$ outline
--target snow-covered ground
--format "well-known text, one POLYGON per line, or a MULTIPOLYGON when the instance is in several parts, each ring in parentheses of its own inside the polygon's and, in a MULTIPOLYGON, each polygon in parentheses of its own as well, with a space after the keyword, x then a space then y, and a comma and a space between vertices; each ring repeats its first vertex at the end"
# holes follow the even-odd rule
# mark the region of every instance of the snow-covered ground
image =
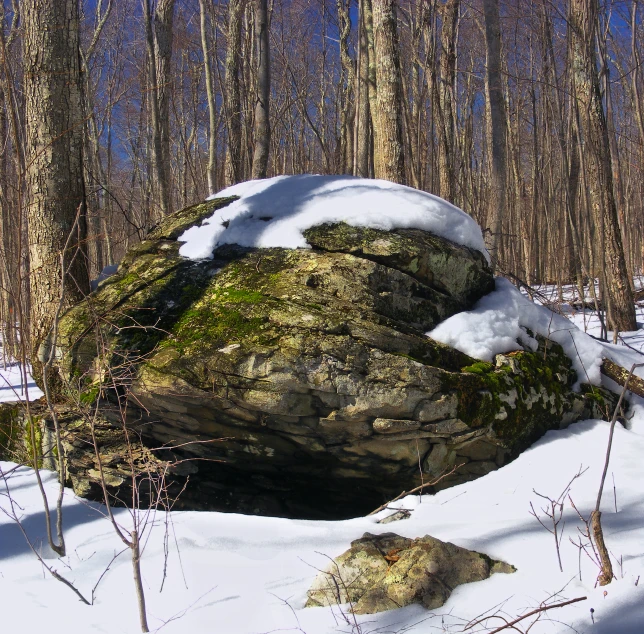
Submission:
MULTIPOLYGON (((546 304, 558 313, 564 315, 581 330, 590 334, 595 337, 601 337, 601 323, 597 312, 589 308, 582 308, 579 303, 579 291, 575 285, 563 285, 561 291, 561 297, 557 286, 553 285, 535 286, 537 293, 534 298, 536 303, 546 304)), ((635 348, 640 351, 644 350, 644 301, 638 301, 636 305, 637 322, 640 327, 636 332, 619 333, 621 343, 635 348)), ((584 290, 584 297, 586 305, 592 305, 593 301, 590 287, 586 286, 584 290)), ((644 278, 636 277, 634 281, 635 290, 640 290, 644 288, 644 278)), ((598 282, 595 280, 595 293, 599 296, 598 282)), ((613 333, 608 331, 608 340, 612 340, 613 333)))
MULTIPOLYGON (((644 623, 644 500, 641 487, 644 476, 644 404, 637 403, 628 430, 617 426, 608 480, 602 506, 606 542, 614 558, 616 581, 604 588, 595 588, 596 566, 568 540, 578 541, 581 523, 566 499, 561 550, 564 572, 559 571, 553 537, 529 514, 531 501, 539 514, 544 502, 534 491, 556 499, 578 471, 588 468, 571 486, 571 498, 586 518, 594 506, 608 433, 608 422, 588 421, 548 434, 513 463, 474 482, 448 489, 434 496, 409 496, 393 506, 412 510, 411 518, 392 524, 376 524, 376 520, 392 512, 383 511, 376 516, 336 522, 292 520, 231 514, 187 512, 160 513, 148 523, 142 564, 150 626, 170 634, 218 632, 236 634, 295 631, 317 634, 341 632, 461 632, 470 620, 497 612, 509 619, 535 608, 549 597, 554 602, 586 596, 587 600, 547 613, 530 632, 591 632, 595 634, 636 634, 644 623), (429 612, 418 606, 367 616, 345 622, 339 609, 304 608, 305 594, 317 571, 364 533, 393 531, 411 538, 428 534, 509 562, 518 568, 514 575, 495 575, 487 581, 458 587, 443 608, 429 612), (168 550, 166 579, 162 590, 166 546, 168 550)), ((139 631, 129 551, 110 561, 124 548, 97 505, 87 504, 66 490, 65 519, 68 556, 59 561, 46 546, 42 504, 32 470, 20 467, 6 479, 22 522, 37 550, 62 574, 69 578, 89 598, 102 573, 93 606, 86 606, 42 569, 13 520, 0 515, 0 591, 3 627, 8 631, 78 633, 139 631)), ((55 499, 56 482, 52 473, 44 476, 50 500, 55 499)), ((126 528, 131 523, 127 510, 116 514, 126 528)), ((503 623, 496 617, 483 623, 492 628, 503 623)), ((8 509, 8 499, 2 494, 0 507, 8 509)), ((467 631, 490 631, 479 625, 467 631)), ((14 465, 2 463, 3 472, 14 465)))
MULTIPOLYGON (((160 512, 146 519, 142 567, 150 627, 168 634, 189 633, 253 634, 296 631, 304 634, 367 633, 489 632, 547 602, 555 603, 583 596, 585 600, 541 614, 531 633, 639 634, 644 628, 644 419, 644 400, 633 397, 627 428, 617 425, 602 507, 606 543, 612 555, 616 579, 604 588, 595 587, 598 566, 572 542, 588 543, 578 530, 584 527, 570 501, 586 519, 594 507, 608 438, 609 423, 592 419, 547 434, 514 462, 476 481, 448 489, 433 496, 409 496, 392 506, 411 510, 411 518, 384 525, 376 522, 393 511, 333 523, 202 512, 160 512), (304 608, 307 590, 319 570, 365 532, 395 532, 408 537, 431 535, 512 563, 518 572, 457 588, 443 608, 430 612, 418 606, 358 618, 339 608, 304 608), (563 495, 564 513, 558 526, 563 573, 559 568, 554 538, 531 514, 531 504, 545 522, 544 496, 557 499, 573 479, 568 496, 563 495)), ((90 504, 65 491, 65 529, 68 555, 60 560, 47 547, 41 497, 32 470, 0 462, 6 479, 0 481, 0 518, 0 593, 4 631, 66 633, 126 633, 139 631, 131 561, 99 505, 90 504), (87 606, 45 571, 30 549, 11 513, 10 493, 14 511, 38 553, 95 604, 87 606)), ((482 358, 510 349, 518 336, 526 347, 533 345, 526 329, 560 338, 574 361, 597 383, 603 380, 598 371, 601 356, 609 356, 626 368, 643 357, 625 347, 599 343, 573 328, 571 323, 527 302, 507 282, 500 280, 494 293, 469 312, 454 317, 431 334, 482 358), (575 355, 567 341, 575 338, 575 355)), ((208 257, 214 246, 240 235, 254 243, 265 239, 297 242, 313 208, 319 220, 348 219, 358 196, 371 194, 352 190, 357 179, 346 179, 346 198, 340 193, 339 180, 310 177, 328 207, 310 206, 304 180, 291 180, 299 211, 294 212, 284 178, 225 192, 244 195, 221 224, 214 219, 184 239, 188 257, 208 257), (277 220, 253 216, 252 196, 265 196, 268 183, 285 210, 277 220), (289 231, 280 239, 276 226, 290 216, 299 220, 281 226, 289 231)), ((419 207, 435 208, 444 231, 464 231, 469 238, 477 236, 461 212, 433 197, 423 198, 404 191, 396 195, 409 204, 409 214, 420 214, 419 207)), ((563 310, 573 323, 593 329, 592 315, 563 310)), ((43 475, 50 502, 55 500, 57 485, 53 474, 43 475)), ((398 218, 405 212, 398 207, 391 226, 413 226, 421 221, 398 218)), ((132 524, 129 511, 121 509, 115 515, 126 531, 132 524)), ((507 631, 526 632, 536 615, 507 631)), ((16 371, 2 373, 8 383, 18 384, 16 371)), ((624 334, 632 342, 640 342, 641 332, 624 334)), ((383 212, 380 200, 373 214, 383 212)))
POLYGON ((22 368, 18 363, 14 362, 9 364, 3 369, 0 365, 0 403, 7 402, 13 402, 27 398, 34 400, 39 398, 44 395, 41 390, 36 386, 28 370, 26 385, 26 389, 22 374, 22 368))

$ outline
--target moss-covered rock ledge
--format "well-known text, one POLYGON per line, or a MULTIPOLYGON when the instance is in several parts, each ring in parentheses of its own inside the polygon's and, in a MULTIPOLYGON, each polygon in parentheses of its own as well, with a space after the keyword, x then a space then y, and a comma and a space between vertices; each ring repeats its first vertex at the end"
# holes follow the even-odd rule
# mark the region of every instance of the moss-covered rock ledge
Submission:
POLYGON ((115 275, 101 283, 97 292, 63 316, 56 345, 57 367, 71 387, 66 399, 73 404, 79 393, 84 405, 96 403, 101 414, 114 418, 116 398, 127 399, 127 421, 151 448, 163 447, 164 460, 197 459, 177 479, 192 471, 183 506, 307 517, 339 517, 360 514, 420 482, 419 460, 425 481, 456 465, 462 465, 440 487, 476 478, 507 463, 549 429, 600 413, 603 396, 598 392, 573 394, 574 371, 559 347, 543 340, 538 351, 497 356, 495 364, 481 363, 422 334, 450 315, 468 308, 493 287, 493 277, 482 254, 419 230, 378 231, 339 224, 316 227, 306 233, 311 249, 219 247, 211 260, 192 262, 179 256, 176 238, 184 230, 231 201, 222 198, 179 212, 159 225, 146 240, 129 251, 115 275))

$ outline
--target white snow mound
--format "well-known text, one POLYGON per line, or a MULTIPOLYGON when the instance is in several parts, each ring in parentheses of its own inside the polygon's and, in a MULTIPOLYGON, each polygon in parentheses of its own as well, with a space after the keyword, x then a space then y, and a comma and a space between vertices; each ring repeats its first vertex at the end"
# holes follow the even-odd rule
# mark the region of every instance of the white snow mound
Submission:
POLYGON ((534 303, 524 296, 505 278, 496 277, 496 290, 479 300, 472 310, 459 313, 442 322, 426 335, 433 339, 451 346, 472 357, 489 362, 494 360, 495 355, 519 349, 537 350, 537 341, 527 330, 559 343, 572 362, 578 378, 577 386, 581 383, 601 384, 600 370, 603 356, 607 356, 605 346, 580 330, 566 318, 534 303))
POLYGON ((304 230, 323 223, 344 222, 353 226, 389 230, 403 228, 417 228, 480 251, 489 259, 484 243, 480 227, 468 214, 442 199, 428 193, 383 180, 364 179, 346 176, 296 175, 244 182, 225 189, 212 197, 240 196, 238 200, 219 210, 199 226, 191 227, 177 239, 184 243, 179 250, 181 255, 193 260, 210 259, 217 245, 236 244, 247 247, 262 247, 305 248, 309 247, 303 235, 304 230))

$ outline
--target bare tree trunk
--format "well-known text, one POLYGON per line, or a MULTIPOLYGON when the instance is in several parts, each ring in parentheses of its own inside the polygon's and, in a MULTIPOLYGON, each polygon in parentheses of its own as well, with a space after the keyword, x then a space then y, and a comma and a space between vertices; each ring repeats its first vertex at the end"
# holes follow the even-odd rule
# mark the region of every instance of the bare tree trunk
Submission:
POLYGON ((5 18, 4 5, 0 5, 0 56, 0 149, 0 239, 0 283, 2 283, 0 309, 3 366, 7 361, 20 358, 20 337, 16 325, 21 308, 18 304, 23 294, 26 276, 22 275, 21 257, 23 229, 25 225, 25 211, 21 203, 24 173, 24 158, 13 86, 13 73, 7 53, 8 46, 16 36, 18 24, 18 16, 14 15, 8 37, 5 37, 5 18), (12 164, 18 179, 14 187, 10 187, 11 180, 10 175, 12 164), (18 214, 14 213, 17 206, 18 214))
POLYGON ((374 159, 375 177, 403 184, 406 180, 403 145, 403 130, 402 89, 396 17, 396 0, 372 0, 373 16, 374 46, 376 62, 376 109, 372 113, 376 130, 374 159))
POLYGON ((631 12, 631 27, 632 31, 631 44, 631 54, 632 70, 630 83, 632 94, 632 99, 635 110, 635 116, 640 137, 640 143, 644 145, 644 114, 642 108, 642 101, 640 97, 638 80, 640 75, 641 67, 641 60, 637 44, 638 6, 639 0, 633 0, 631 12))
POLYGON ((488 150, 491 154, 491 178, 485 239, 494 267, 500 254, 501 240, 501 229, 506 203, 507 161, 506 151, 507 117, 503 92, 501 57, 501 37, 499 7, 499 0, 484 0, 485 31, 487 54, 487 89, 486 96, 489 114, 488 131, 488 150))
POLYGON ((141 630, 144 633, 150 632, 147 621, 147 614, 140 565, 141 558, 138 529, 134 528, 130 533, 131 542, 130 546, 132 553, 133 576, 137 598, 137 604, 139 611, 139 618, 141 630))
POLYGON ((228 7, 228 21, 227 44, 225 67, 225 84, 224 93, 226 108, 226 116, 228 140, 225 169, 227 186, 244 180, 241 152, 242 148, 241 103, 239 70, 241 58, 241 49, 242 19, 246 4, 245 0, 230 0, 228 7))
MULTIPOLYGON (((156 31, 154 23, 157 17, 152 15, 151 4, 152 0, 142 0, 146 35, 149 106, 152 138, 151 153, 151 167, 154 176, 153 180, 159 207, 160 215, 165 215, 170 212, 169 189, 164 166, 164 152, 163 147, 165 135, 162 131, 161 108, 161 98, 159 68, 157 57, 156 31)), ((162 0, 166 4, 168 0, 162 0)))
POLYGON ((378 107, 377 100, 376 63, 375 44, 372 0, 362 0, 363 16, 363 26, 365 34, 366 44, 366 51, 367 73, 369 109, 371 120, 371 140, 368 159, 369 161, 369 174, 374 175, 374 155, 376 150, 378 130, 375 124, 375 113, 378 107))
POLYGON ((26 182, 31 272, 31 334, 32 358, 37 380, 42 379, 42 366, 36 354, 40 345, 48 335, 60 303, 61 275, 60 257, 67 243, 69 247, 64 255, 65 269, 63 307, 70 306, 80 300, 89 290, 85 242, 86 234, 85 215, 86 211, 82 148, 83 144, 83 119, 81 99, 78 4, 76 0, 32 0, 22 4, 24 33, 23 43, 26 145, 26 182))
POLYGON ((353 88, 355 84, 354 74, 354 65, 349 53, 349 38, 351 31, 351 19, 349 11, 349 2, 345 0, 337 0, 337 9, 340 34, 339 43, 341 65, 340 98, 340 162, 339 167, 341 173, 351 173, 353 164, 353 153, 354 149, 353 136, 354 129, 353 120, 355 113, 355 106, 352 97, 353 88))
POLYGON ((439 163, 440 195, 450 202, 454 202, 456 191, 455 162, 455 135, 454 94, 456 74, 456 37, 460 4, 460 0, 448 0, 442 7, 442 23, 440 40, 441 44, 439 99, 441 115, 439 125, 441 132, 441 143, 439 155, 439 163))
POLYGON ((608 303, 613 309, 609 312, 612 330, 628 331, 637 330, 635 310, 629 277, 626 265, 618 220, 614 189, 608 130, 600 89, 595 44, 595 37, 598 21, 598 0, 570 0, 570 27, 572 31, 572 48, 573 54, 572 67, 575 96, 579 106, 582 140, 585 144, 588 170, 588 182, 591 208, 596 226, 604 235, 603 253, 605 260, 606 283, 604 287, 608 303))
MULTIPOLYGON (((13 302, 15 294, 13 289, 16 278, 13 274, 15 258, 14 249, 16 223, 11 221, 10 204, 8 192, 8 149, 10 145, 6 115, 7 107, 4 90, 0 86, 0 147, 5 148, 0 154, 0 285, 0 332, 2 339, 2 366, 8 361, 7 357, 15 356, 14 344, 17 339, 15 335, 15 325, 11 316, 14 311, 13 302)), ((0 17, 3 12, 0 7, 0 17)))
POLYGON ((365 0, 359 0, 358 45, 358 55, 356 91, 356 102, 357 106, 355 132, 354 175, 367 178, 369 174, 369 168, 371 148, 371 121, 369 87, 369 54, 365 24, 364 11, 365 0))
POLYGON ((163 196, 167 201, 167 209, 163 210, 166 214, 172 212, 171 190, 171 162, 170 139, 170 115, 169 106, 172 89, 172 75, 171 62, 173 43, 173 23, 175 0, 158 0, 154 17, 154 37, 157 84, 159 117, 159 128, 161 155, 161 167, 163 196))
POLYGON ((216 105, 213 82, 212 69, 210 58, 211 54, 210 47, 208 40, 206 0, 199 0, 200 14, 200 30, 204 69, 209 119, 208 140, 208 151, 207 178, 209 194, 214 194, 217 190, 216 165, 216 105))
POLYGON ((255 9, 255 27, 257 42, 258 65, 257 70, 257 98, 255 110, 255 148, 252 167, 252 179, 266 178, 271 135, 269 116, 270 88, 270 73, 269 30, 267 0, 256 0, 255 9))

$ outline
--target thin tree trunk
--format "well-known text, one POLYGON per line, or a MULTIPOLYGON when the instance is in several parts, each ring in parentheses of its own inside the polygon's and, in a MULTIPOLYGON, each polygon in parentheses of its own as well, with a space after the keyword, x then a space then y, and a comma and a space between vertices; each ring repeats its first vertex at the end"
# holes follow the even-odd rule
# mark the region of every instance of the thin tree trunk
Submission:
POLYGON ((154 176, 153 180, 158 201, 160 215, 165 215, 169 212, 170 206, 167 183, 165 179, 163 161, 163 136, 161 130, 161 123, 159 81, 156 56, 155 38, 151 8, 151 0, 142 0, 145 26, 147 53, 147 61, 149 104, 152 140, 151 149, 151 170, 154 176))
POLYGON ((406 183, 403 143, 403 116, 402 103, 403 99, 396 17, 396 0, 372 0, 373 16, 374 46, 376 61, 376 84, 377 88, 376 107, 372 114, 376 131, 375 140, 374 165, 376 177, 399 183, 406 183))
POLYGON ((506 204, 507 161, 506 150, 507 120, 503 90, 501 56, 501 34, 499 8, 499 0, 484 0, 485 31, 487 55, 487 70, 486 97, 488 104, 489 119, 488 126, 488 151, 491 156, 491 178, 485 239, 487 248, 490 253, 493 265, 497 264, 501 244, 501 230, 506 204))
POLYGON ((364 8, 365 0, 359 0, 359 13, 358 34, 359 42, 358 65, 356 95, 357 108, 356 117, 355 142, 356 149, 354 154, 355 160, 354 175, 367 178, 369 174, 369 159, 371 151, 371 136, 370 132, 371 122, 369 87, 369 54, 366 29, 364 23, 364 8))
MULTIPOLYGON (((207 99, 209 119, 208 138, 208 161, 206 170, 208 187, 209 194, 214 194, 217 190, 216 165, 216 105, 213 82, 212 69, 210 58, 211 54, 209 42, 208 41, 206 0, 199 0, 200 14, 200 30, 207 99)), ((186 156, 188 153, 188 148, 186 148, 186 156)))
POLYGON ((595 43, 595 37, 598 20, 598 0, 570 0, 570 27, 572 31, 573 66, 572 70, 576 97, 579 107, 582 139, 585 143, 588 171, 587 180, 593 217, 597 228, 604 231, 603 253, 605 260, 606 283, 603 288, 610 306, 610 327, 617 331, 632 331, 637 329, 635 310, 629 277, 625 260, 615 201, 608 129, 600 90, 595 43))
POLYGON ((167 202, 167 207, 164 211, 165 214, 172 212, 171 187, 170 113, 169 107, 172 90, 172 75, 171 62, 173 43, 173 24, 175 0, 158 0, 154 17, 154 36, 156 71, 158 98, 159 128, 161 155, 161 168, 163 197, 167 202))
POLYGON ((378 131, 375 122, 375 113, 378 107, 377 102, 376 59, 373 15, 372 0, 362 0, 363 14, 363 25, 365 34, 367 55, 366 56, 367 66, 369 110, 371 123, 371 140, 369 154, 369 171, 370 175, 374 175, 374 158, 377 145, 377 141, 378 131))
POLYGON ((453 100, 455 91, 456 69, 456 37, 460 4, 460 0, 448 0, 442 7, 442 22, 440 39, 441 47, 439 92, 440 118, 438 125, 440 129, 441 143, 439 154, 439 186, 440 195, 450 202, 454 202, 456 191, 455 162, 455 125, 453 100))
POLYGON ((130 534, 131 540, 130 544, 133 569, 133 575, 135 586, 141 631, 145 633, 149 632, 144 592, 143 588, 140 563, 141 559, 139 536, 137 529, 133 529, 130 534))
POLYGON ((641 61, 637 44, 637 29, 638 25, 637 18, 639 0, 633 0, 631 12, 631 27, 632 31, 631 40, 631 56, 632 68, 630 86, 631 84, 632 100, 635 110, 635 116, 640 137, 640 143, 644 145, 644 113, 642 109, 642 102, 639 92, 639 86, 638 82, 641 68, 641 61))
POLYGON ((339 26, 339 44, 342 73, 339 89, 340 94, 340 173, 348 173, 352 172, 354 147, 353 138, 353 118, 355 114, 355 106, 352 97, 353 88, 355 84, 354 74, 354 65, 349 53, 349 38, 351 31, 351 20, 348 0, 337 0, 337 7, 339 26))
POLYGON ((225 86, 224 90, 226 109, 226 117, 228 137, 225 171, 227 186, 244 180, 241 151, 242 145, 240 76, 239 78, 241 56, 242 32, 242 20, 246 4, 245 0, 230 0, 228 7, 228 21, 227 46, 225 64, 225 86))
POLYGON ((266 178, 269 154, 271 133, 269 115, 270 93, 270 75, 269 30, 267 0, 256 0, 255 7, 255 29, 257 41, 257 54, 258 58, 257 75, 257 99, 255 109, 255 148, 252 167, 252 179, 266 178))

